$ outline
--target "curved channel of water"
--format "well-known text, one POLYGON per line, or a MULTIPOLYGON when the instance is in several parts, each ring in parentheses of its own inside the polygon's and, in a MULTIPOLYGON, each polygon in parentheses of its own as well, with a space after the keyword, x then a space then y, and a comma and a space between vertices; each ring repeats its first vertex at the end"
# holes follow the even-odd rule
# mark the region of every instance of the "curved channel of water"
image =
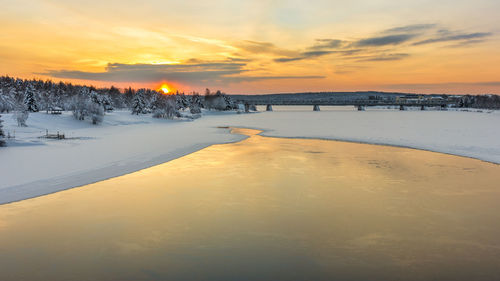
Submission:
POLYGON ((250 135, 249 139, 233 144, 215 145, 167 163, 117 178, 37 198, 0 206, 0 280, 293 280, 493 280, 500 275, 500 166, 472 159, 411 149, 321 140, 285 139, 261 137, 253 130, 235 129, 237 133, 250 135))

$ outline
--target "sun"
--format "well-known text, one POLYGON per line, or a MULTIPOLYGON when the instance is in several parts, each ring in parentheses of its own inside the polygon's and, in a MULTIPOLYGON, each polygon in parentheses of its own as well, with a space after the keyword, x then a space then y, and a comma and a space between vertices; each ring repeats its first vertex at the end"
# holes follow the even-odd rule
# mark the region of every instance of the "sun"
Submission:
POLYGON ((160 92, 161 92, 166 95, 171 94, 171 91, 168 85, 166 84, 162 84, 158 90, 160 92))

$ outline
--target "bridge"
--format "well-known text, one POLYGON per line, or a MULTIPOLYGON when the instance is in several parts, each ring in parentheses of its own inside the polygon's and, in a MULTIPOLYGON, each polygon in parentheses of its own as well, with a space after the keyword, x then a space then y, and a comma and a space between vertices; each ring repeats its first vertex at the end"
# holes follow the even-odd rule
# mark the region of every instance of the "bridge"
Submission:
POLYGON ((427 107, 436 107, 445 108, 449 106, 456 106, 457 102, 443 99, 403 100, 383 100, 363 99, 341 100, 327 99, 329 100, 320 99, 316 100, 312 99, 305 100, 295 99, 285 99, 281 100, 275 99, 255 99, 251 97, 245 98, 238 97, 235 102, 245 104, 245 109, 247 110, 252 106, 265 105, 267 111, 272 111, 272 105, 299 105, 312 106, 314 111, 319 111, 321 106, 354 106, 358 108, 358 110, 363 110, 367 107, 372 106, 395 106, 400 108, 400 110, 404 110, 408 107, 420 107, 422 111, 427 107))

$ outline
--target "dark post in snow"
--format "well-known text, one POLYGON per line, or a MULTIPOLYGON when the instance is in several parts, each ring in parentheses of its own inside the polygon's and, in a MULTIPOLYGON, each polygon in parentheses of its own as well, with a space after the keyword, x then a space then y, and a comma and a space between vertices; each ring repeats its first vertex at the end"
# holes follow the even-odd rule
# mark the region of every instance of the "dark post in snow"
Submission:
POLYGON ((425 110, 425 106, 423 104, 421 107, 422 112, 423 111, 425 110))
POLYGON ((250 105, 247 101, 244 105, 245 109, 245 112, 248 113, 250 109, 250 105))
POLYGON ((358 105, 358 111, 365 111, 365 106, 361 105, 358 105))
POLYGON ((313 111, 320 111, 320 109, 319 105, 314 105, 313 107, 313 111))
POLYGON ((401 104, 399 110, 404 111, 405 109, 406 108, 402 105, 401 104))
POLYGON ((266 111, 273 111, 272 105, 271 104, 267 104, 266 109, 266 111))

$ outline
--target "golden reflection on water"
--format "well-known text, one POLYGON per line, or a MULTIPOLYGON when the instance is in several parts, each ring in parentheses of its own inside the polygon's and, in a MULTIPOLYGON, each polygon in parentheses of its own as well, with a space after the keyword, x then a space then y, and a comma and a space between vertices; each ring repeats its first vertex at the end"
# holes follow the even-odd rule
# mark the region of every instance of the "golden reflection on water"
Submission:
POLYGON ((233 144, 215 145, 165 164, 120 177, 46 196, 0 206, 0 280, 333 280, 492 280, 500 275, 500 215, 498 208, 500 201, 500 166, 471 159, 411 149, 317 140, 267 138, 259 136, 255 130, 234 129, 238 133, 250 135, 249 139, 233 144))

